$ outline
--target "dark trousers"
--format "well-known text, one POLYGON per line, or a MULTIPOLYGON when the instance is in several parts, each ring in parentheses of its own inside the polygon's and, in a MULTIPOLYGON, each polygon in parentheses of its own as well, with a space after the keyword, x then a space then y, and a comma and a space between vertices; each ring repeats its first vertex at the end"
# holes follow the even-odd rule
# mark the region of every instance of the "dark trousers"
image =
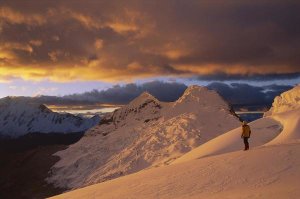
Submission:
POLYGON ((245 150, 248 150, 249 148, 249 142, 248 141, 249 137, 243 137, 245 148, 245 150))

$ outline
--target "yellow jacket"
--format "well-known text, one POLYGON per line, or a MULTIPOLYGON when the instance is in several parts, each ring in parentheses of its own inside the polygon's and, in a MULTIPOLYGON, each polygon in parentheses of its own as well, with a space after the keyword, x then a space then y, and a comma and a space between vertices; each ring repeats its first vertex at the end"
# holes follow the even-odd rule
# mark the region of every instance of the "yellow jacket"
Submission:
POLYGON ((243 125, 242 128, 242 137, 248 137, 249 138, 251 134, 250 126, 248 125, 243 125))

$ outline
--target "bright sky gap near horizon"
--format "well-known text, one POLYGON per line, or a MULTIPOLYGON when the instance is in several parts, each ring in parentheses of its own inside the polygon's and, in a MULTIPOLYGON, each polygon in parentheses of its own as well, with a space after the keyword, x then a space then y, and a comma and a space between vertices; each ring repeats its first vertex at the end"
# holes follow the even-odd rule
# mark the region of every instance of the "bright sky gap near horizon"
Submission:
POLYGON ((0 5, 0 97, 11 96, 35 96, 40 95, 61 96, 86 92, 96 89, 101 91, 117 85, 125 86, 130 83, 138 85, 153 81, 160 81, 170 83, 175 82, 187 85, 196 84, 205 86, 214 82, 247 84, 258 87, 276 84, 294 86, 300 82, 300 38, 299 15, 300 3, 291 1, 240 1, 232 0, 224 2, 167 0, 163 1, 138 1, 130 0, 125 2, 116 0, 110 1, 105 0, 84 2, 79 0, 55 1, 47 0, 40 2, 33 0, 24 1, 10 0, 1 0, 0 5))

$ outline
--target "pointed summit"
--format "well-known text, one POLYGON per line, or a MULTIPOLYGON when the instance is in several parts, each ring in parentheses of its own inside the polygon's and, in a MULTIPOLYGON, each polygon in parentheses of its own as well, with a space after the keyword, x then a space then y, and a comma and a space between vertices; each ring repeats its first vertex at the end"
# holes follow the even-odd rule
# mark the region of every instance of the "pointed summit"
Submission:
POLYGON ((196 85, 192 85, 188 87, 185 91, 183 95, 183 96, 190 95, 199 95, 201 93, 205 93, 210 91, 205 87, 200 86, 196 85))
POLYGON ((155 101, 153 102, 159 103, 159 100, 154 97, 154 96, 147 92, 143 92, 143 93, 129 103, 129 106, 132 106, 136 107, 141 105, 145 103, 146 102, 151 101, 155 101))
POLYGON ((111 117, 111 121, 117 126, 121 126, 127 124, 127 125, 133 122, 133 123, 139 121, 143 122, 144 121, 149 121, 153 119, 154 118, 158 118, 160 113, 160 109, 162 108, 161 102, 153 96, 147 92, 143 92, 143 93, 133 100, 127 105, 126 105, 121 108, 116 110, 111 117))
POLYGON ((208 88, 196 85, 192 85, 187 88, 182 96, 176 101, 175 105, 184 104, 189 103, 187 104, 193 103, 197 103, 197 106, 202 105, 200 104, 207 106, 216 106, 221 105, 227 107, 227 102, 224 101, 224 100, 216 91, 210 90, 208 88))

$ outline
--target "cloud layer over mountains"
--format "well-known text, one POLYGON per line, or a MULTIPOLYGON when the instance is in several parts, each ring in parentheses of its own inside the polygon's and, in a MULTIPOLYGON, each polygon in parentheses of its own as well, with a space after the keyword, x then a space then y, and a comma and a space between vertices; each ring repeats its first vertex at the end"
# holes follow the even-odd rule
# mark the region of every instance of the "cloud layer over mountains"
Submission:
POLYGON ((103 103, 122 104, 126 104, 144 92, 148 92, 159 99, 159 100, 168 102, 177 100, 183 93, 187 87, 185 84, 177 83, 173 83, 154 81, 139 85, 132 83, 124 85, 125 86, 116 85, 111 88, 102 91, 94 90, 90 92, 86 92, 82 94, 77 94, 69 95, 62 97, 65 99, 70 99, 80 101, 99 102, 103 103))
POLYGON ((228 84, 220 83, 215 82, 208 85, 209 88, 215 90, 229 102, 234 105, 238 105, 259 106, 270 106, 272 103, 275 97, 288 90, 292 88, 292 86, 276 85, 271 85, 259 87, 260 86, 253 86, 248 84, 238 83, 233 83, 229 85, 228 84))
MULTIPOLYGON (((185 84, 173 82, 168 82, 155 81, 142 84, 136 84, 132 83, 124 85, 116 85, 108 89, 99 91, 100 90, 92 90, 92 91, 79 94, 68 95, 60 97, 52 96, 40 96, 31 99, 37 102, 54 105, 94 104, 97 103, 102 104, 126 104, 144 92, 148 92, 160 100, 168 102, 177 100, 183 93, 187 87, 185 84)), ((235 106, 253 106, 266 107, 270 106, 276 96, 283 92, 292 88, 292 86, 276 85, 260 86, 262 87, 241 83, 235 83, 229 84, 218 82, 214 82, 206 86, 209 88, 216 91, 226 100, 231 104, 235 106)))
MULTIPOLYGON (((162 101, 174 101, 178 99, 183 93, 187 86, 183 84, 179 83, 168 83, 156 81, 140 85, 132 84, 128 84, 124 86, 115 86, 109 89, 103 91, 99 91, 95 90, 81 94, 77 94, 66 96, 63 98, 81 101, 99 102, 106 103, 126 104, 139 95, 143 92, 146 91, 150 93, 162 101)), ((206 87, 216 91, 226 100, 230 103, 234 105, 243 105, 266 106, 270 106, 276 96, 283 92, 288 90, 292 88, 292 86, 274 85, 262 86, 262 87, 241 83, 236 83, 228 84, 217 82, 213 82, 206 87)))

